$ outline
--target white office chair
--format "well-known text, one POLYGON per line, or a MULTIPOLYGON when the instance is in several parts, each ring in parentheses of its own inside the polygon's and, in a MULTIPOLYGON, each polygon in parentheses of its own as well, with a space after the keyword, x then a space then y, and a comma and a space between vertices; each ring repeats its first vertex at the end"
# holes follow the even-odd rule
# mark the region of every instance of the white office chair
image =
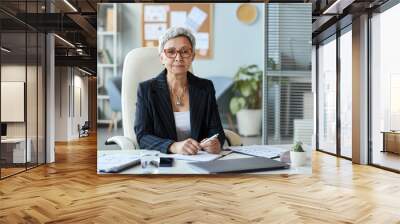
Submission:
MULTIPOLYGON (((106 140, 106 144, 118 144, 123 149, 135 149, 139 148, 134 131, 134 123, 136 107, 137 88, 140 82, 150 79, 161 72, 164 68, 160 61, 157 48, 153 47, 135 48, 127 54, 125 58, 122 74, 121 102, 122 104, 122 114, 123 130, 124 136, 114 136, 106 140)), ((227 140, 228 145, 241 145, 242 143, 239 135, 229 130, 224 130, 227 140)))

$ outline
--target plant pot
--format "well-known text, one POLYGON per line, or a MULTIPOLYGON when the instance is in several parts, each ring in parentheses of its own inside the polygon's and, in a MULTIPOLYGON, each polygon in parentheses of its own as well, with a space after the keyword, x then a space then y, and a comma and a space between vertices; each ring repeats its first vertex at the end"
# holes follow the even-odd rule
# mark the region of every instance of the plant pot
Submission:
POLYGON ((291 166, 302 166, 306 165, 307 157, 307 156, 306 152, 298 152, 290 151, 290 156, 291 166))
POLYGON ((239 134, 243 136, 256 136, 260 135, 261 123, 261 109, 243 109, 236 113, 239 134))

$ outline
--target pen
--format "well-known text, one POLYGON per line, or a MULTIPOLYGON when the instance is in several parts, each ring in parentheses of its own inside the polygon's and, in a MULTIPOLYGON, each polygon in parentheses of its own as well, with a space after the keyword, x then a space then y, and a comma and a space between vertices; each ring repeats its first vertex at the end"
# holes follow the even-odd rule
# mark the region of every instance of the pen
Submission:
POLYGON ((222 154, 223 155, 218 158, 219 159, 220 159, 232 153, 234 151, 225 151, 227 150, 221 152, 226 152, 222 154))
POLYGON ((200 142, 203 144, 208 142, 218 137, 219 133, 216 134, 207 139, 203 142, 200 142))

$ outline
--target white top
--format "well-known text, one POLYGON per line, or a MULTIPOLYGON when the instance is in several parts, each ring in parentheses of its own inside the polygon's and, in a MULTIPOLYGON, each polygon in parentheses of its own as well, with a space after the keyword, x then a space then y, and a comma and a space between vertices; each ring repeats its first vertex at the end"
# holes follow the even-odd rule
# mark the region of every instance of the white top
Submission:
POLYGON ((174 112, 175 123, 176 127, 177 135, 177 141, 181 141, 191 137, 191 130, 190 115, 190 111, 185 111, 187 112, 174 112))

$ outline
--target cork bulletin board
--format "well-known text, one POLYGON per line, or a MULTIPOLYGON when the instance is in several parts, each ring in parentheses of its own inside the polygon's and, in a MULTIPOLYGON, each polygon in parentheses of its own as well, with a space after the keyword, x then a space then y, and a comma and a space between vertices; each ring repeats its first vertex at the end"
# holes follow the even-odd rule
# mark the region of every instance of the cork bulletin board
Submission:
POLYGON ((213 17, 213 4, 208 3, 181 3, 157 4, 142 4, 142 25, 141 29, 142 33, 142 46, 158 46, 158 37, 167 29, 173 26, 181 26, 191 29, 196 38, 196 48, 195 50, 197 59, 211 59, 213 52, 213 31, 212 27, 213 17))

